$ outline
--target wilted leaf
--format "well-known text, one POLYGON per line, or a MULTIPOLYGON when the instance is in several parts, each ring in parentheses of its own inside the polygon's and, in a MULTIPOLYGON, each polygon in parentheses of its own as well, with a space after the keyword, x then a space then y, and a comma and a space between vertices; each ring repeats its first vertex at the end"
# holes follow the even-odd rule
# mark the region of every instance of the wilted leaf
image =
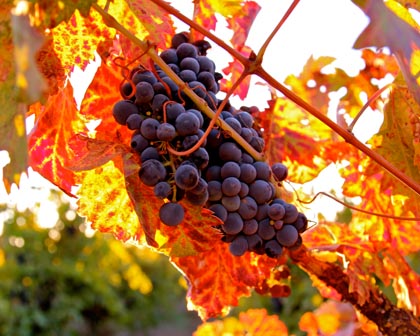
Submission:
POLYGON ((29 163, 32 168, 67 193, 71 195, 71 188, 76 184, 75 173, 65 166, 65 159, 71 155, 71 151, 68 146, 69 141, 75 134, 86 131, 83 123, 80 118, 73 95, 73 90, 69 82, 66 87, 58 92, 55 96, 50 96, 44 106, 37 104, 31 106, 31 113, 34 113, 36 118, 34 127, 29 136, 29 163))

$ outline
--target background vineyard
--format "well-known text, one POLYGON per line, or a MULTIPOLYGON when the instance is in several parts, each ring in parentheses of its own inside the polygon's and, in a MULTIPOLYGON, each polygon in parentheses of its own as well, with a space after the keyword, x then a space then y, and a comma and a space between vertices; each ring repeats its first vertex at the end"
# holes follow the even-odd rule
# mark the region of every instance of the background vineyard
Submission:
MULTIPOLYGON (((289 75, 282 84, 265 70, 262 62, 271 40, 268 33, 261 49, 252 51, 247 45, 247 36, 261 5, 251 1, 241 2, 196 1, 192 18, 185 17, 163 0, 152 1, 76 2, 53 3, 45 7, 40 3, 32 3, 19 15, 11 15, 12 2, 3 1, 5 30, 1 35, 7 52, 1 55, 2 92, 1 147, 9 152, 11 163, 4 168, 4 182, 8 192, 28 165, 66 193, 79 198, 78 211, 90 221, 94 229, 113 234, 117 239, 151 247, 168 256, 189 280, 188 307, 197 311, 203 320, 227 314, 229 306, 237 306, 239 297, 249 296, 254 289, 266 295, 274 286, 287 284, 294 288, 294 277, 278 278, 292 261, 307 273, 322 296, 332 300, 315 311, 301 316, 299 328, 311 334, 329 327, 323 314, 332 315, 340 321, 330 333, 347 328, 352 332, 377 333, 376 326, 361 316, 369 317, 384 334, 415 335, 419 328, 418 313, 420 305, 419 276, 412 261, 418 252, 420 200, 419 117, 418 55, 419 41, 418 26, 411 14, 418 13, 419 4, 405 1, 354 1, 371 21, 354 45, 364 49, 361 56, 366 66, 353 77, 333 65, 333 59, 328 57, 310 58, 300 75, 289 75), (150 67, 150 60, 159 64, 158 52, 168 47, 174 33, 173 16, 191 27, 191 41, 204 38, 228 52, 233 59, 222 71, 226 75, 221 87, 225 92, 244 98, 249 94, 250 74, 258 76, 271 95, 267 107, 257 115, 257 121, 264 130, 264 160, 270 163, 281 161, 289 167, 289 184, 281 190, 282 197, 298 205, 302 211, 315 195, 306 191, 300 184, 313 180, 325 167, 333 165, 344 180, 343 185, 337 188, 351 215, 327 220, 321 210, 310 231, 304 234, 304 247, 275 260, 249 253, 239 258, 231 256, 224 245, 202 228, 213 225, 214 217, 193 205, 187 209, 187 219, 179 228, 165 228, 156 216, 158 203, 149 190, 140 186, 137 174, 139 163, 129 147, 129 133, 114 122, 110 108, 118 100, 124 67, 135 61, 150 67), (96 53, 101 56, 101 63, 79 107, 75 104, 73 88, 67 80, 75 65, 85 69, 96 53), (365 145, 352 134, 353 124, 367 106, 384 114, 384 121, 379 131, 365 145), (211 34, 217 20, 216 13, 224 17, 233 34, 229 42, 211 34), (345 89, 333 119, 328 113, 329 93, 345 89), (35 125, 26 137, 24 119, 34 117, 35 125), (93 132, 86 127, 90 121, 101 121, 93 132), (197 231, 209 240, 196 242, 197 231), (383 78, 392 79, 392 83, 385 87, 383 78)), ((235 328, 253 331, 258 321, 270 321, 271 329, 286 333, 283 323, 264 315, 264 311, 249 311, 235 319, 235 328)), ((293 1, 273 31, 280 30, 300 1, 293 1)), ((228 324, 213 322, 202 328, 229 328, 228 324)), ((197 105, 205 111, 205 105, 197 99, 197 105)), ((183 91, 195 99, 193 92, 183 91)))

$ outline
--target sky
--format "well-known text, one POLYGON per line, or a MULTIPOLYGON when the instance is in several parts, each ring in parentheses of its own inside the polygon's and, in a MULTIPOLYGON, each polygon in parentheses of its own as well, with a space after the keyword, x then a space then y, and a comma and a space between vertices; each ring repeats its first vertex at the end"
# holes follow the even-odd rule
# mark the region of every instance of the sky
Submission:
MULTIPOLYGON (((356 7, 350 0, 302 0, 284 25, 275 37, 268 48, 263 61, 263 66, 272 76, 281 81, 289 74, 298 74, 310 56, 332 56, 336 58, 335 65, 344 69, 351 75, 356 73, 363 65, 360 59, 360 52, 352 49, 353 43, 367 24, 368 20, 361 10, 356 7)), ((40 219, 46 227, 55 221, 50 211, 52 203, 47 200, 48 192, 44 189, 52 186, 36 173, 30 172, 29 178, 23 177, 20 190, 15 187, 10 195, 6 195, 4 189, 0 191, 0 203, 18 203, 21 208, 31 207, 35 200, 44 199, 40 219)), ((265 0, 258 1, 262 8, 251 29, 247 43, 256 53, 292 2, 293 1, 265 0)), ((260 80, 253 77, 250 93, 243 103, 237 98, 230 99, 234 106, 255 105, 262 109, 266 107, 266 101, 270 98, 267 88, 254 84, 260 80)), ((72 76, 72 81, 77 81, 76 100, 80 102, 94 72, 94 67, 84 73, 79 70, 72 76)), ((220 70, 224 68, 230 60, 230 56, 213 44, 213 48, 209 51, 208 56, 216 62, 216 68, 220 70)), ((192 12, 192 1, 178 0, 171 0, 173 6, 189 17, 192 12)), ((215 34, 227 40, 231 34, 226 28, 226 22, 220 17, 215 34)), ((314 207, 330 210, 331 214, 326 213, 326 217, 333 216, 336 210, 329 200, 327 205, 314 203, 314 207)), ((321 189, 325 192, 329 190, 321 178, 321 182, 315 181, 311 188, 315 190, 321 189)), ((189 29, 184 25, 175 21, 180 31, 189 29)), ((324 173, 331 179, 334 170, 324 173)), ((0 151, 0 163, 6 154, 0 151)), ((376 131, 374 126, 371 131, 376 131)), ((0 227, 2 221, 0 215, 0 227)))

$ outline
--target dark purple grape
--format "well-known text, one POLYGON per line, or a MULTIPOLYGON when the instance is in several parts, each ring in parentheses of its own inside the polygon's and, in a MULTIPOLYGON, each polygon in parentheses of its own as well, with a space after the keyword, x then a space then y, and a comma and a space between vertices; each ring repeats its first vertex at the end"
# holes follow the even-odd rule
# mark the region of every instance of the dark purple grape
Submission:
POLYGON ((165 86, 160 82, 156 82, 158 83, 153 84, 153 88, 156 96, 156 94, 162 94, 166 95, 167 94, 165 86))
POLYGON ((288 203, 286 203, 283 205, 285 209, 285 214, 283 218, 281 219, 285 222, 284 223, 288 224, 292 223, 296 221, 299 215, 299 212, 295 205, 288 203))
POLYGON ((152 102, 152 109, 154 113, 161 113, 163 110, 163 104, 170 99, 164 94, 156 94, 153 99, 152 102))
POLYGON ((246 163, 242 163, 240 166, 240 177, 239 175, 240 180, 248 184, 251 184, 255 180, 257 176, 257 172, 255 168, 252 164, 246 163))
POLYGON ((176 52, 179 61, 187 57, 197 58, 198 54, 197 52, 197 48, 193 45, 187 42, 183 42, 185 43, 182 43, 177 47, 176 52))
POLYGON ((220 201, 223 196, 222 190, 221 187, 222 186, 220 182, 215 180, 213 180, 208 182, 209 200, 212 201, 220 201))
POLYGON ((165 77, 161 79, 163 80, 162 81, 167 84, 167 85, 169 88, 171 92, 177 92, 178 90, 178 85, 169 77, 165 77))
POLYGON ((292 246, 288 247, 288 249, 292 251, 296 250, 302 246, 303 242, 302 237, 299 235, 297 240, 295 244, 292 246))
POLYGON ((212 74, 214 74, 215 70, 215 64, 211 59, 206 56, 198 56, 197 59, 200 65, 200 72, 205 72, 203 71, 209 72, 212 74))
POLYGON ((207 54, 207 50, 211 48, 211 44, 208 41, 204 40, 200 40, 193 42, 193 45, 197 47, 198 54, 200 55, 204 55, 205 56, 207 54))
POLYGON ((204 71, 203 71, 198 74, 197 79, 200 82, 206 87, 207 91, 210 91, 216 94, 218 92, 219 88, 217 83, 212 73, 204 71))
POLYGON ((269 183, 263 180, 255 180, 249 187, 249 195, 255 199, 255 200, 258 204, 262 204, 268 202, 272 197, 272 191, 271 187, 269 183))
POLYGON ((282 254, 283 250, 282 246, 274 239, 266 242, 265 241, 264 248, 266 255, 272 258, 276 258, 280 256, 282 254))
POLYGON ((200 122, 196 115, 194 113, 190 112, 186 112, 181 114, 176 118, 175 123, 175 127, 179 135, 184 136, 195 134, 196 134, 199 128, 200 122))
POLYGON ((149 146, 149 141, 140 134, 138 133, 132 136, 130 146, 135 150, 140 153, 144 150, 149 146))
POLYGON ((286 212, 286 211, 283 205, 274 203, 275 204, 270 205, 269 209, 268 210, 268 215, 270 218, 271 219, 276 221, 277 220, 281 220, 284 216, 286 212))
POLYGON ((221 168, 220 174, 222 179, 226 179, 228 177, 232 177, 239 178, 241 170, 239 164, 235 162, 231 161, 227 161, 229 162, 224 163, 222 167, 221 168))
POLYGON ((206 168, 208 164, 209 160, 209 155, 206 149, 205 149, 201 147, 196 150, 190 155, 190 160, 192 160, 195 165, 196 165, 198 169, 202 170, 206 168))
POLYGON ((222 191, 225 196, 233 196, 238 195, 238 194, 241 189, 241 184, 239 180, 237 178, 233 177, 229 177, 225 179, 224 179, 222 183, 222 191))
POLYGON ((162 182, 158 182, 154 187, 154 192, 155 196, 161 199, 167 198, 171 195, 172 191, 172 189, 169 183, 165 181, 160 181, 162 182))
POLYGON ((242 231, 245 235, 251 235, 255 234, 258 230, 258 222, 254 219, 250 219, 248 220, 244 220, 244 225, 242 231))
POLYGON ((135 94, 136 100, 136 104, 139 103, 139 104, 148 103, 153 99, 154 95, 154 91, 153 87, 150 83, 146 82, 139 82, 136 86, 136 90, 135 94))
POLYGON ((241 111, 235 115, 235 118, 239 121, 242 126, 249 129, 250 128, 252 128, 254 120, 252 116, 248 112, 244 111, 241 111))
POLYGON ((155 186, 158 182, 163 181, 165 180, 166 176, 167 175, 166 170, 162 163, 159 161, 154 159, 150 159, 143 163, 139 172, 139 176, 141 180, 145 185, 150 186, 155 186))
POLYGON ((216 216, 221 219, 221 221, 225 222, 226 218, 227 220, 228 213, 225 207, 221 204, 217 203, 218 204, 214 204, 209 207, 209 210, 213 211, 215 215, 216 216))
POLYGON ((180 65, 181 70, 190 70, 197 74, 199 73, 200 67, 199 63, 195 58, 189 57, 187 57, 181 60, 180 65))
POLYGON ((222 111, 221 115, 223 118, 223 120, 226 120, 228 118, 233 117, 233 114, 229 111, 226 110, 222 111))
POLYGON ((249 143, 257 152, 263 152, 265 146, 265 142, 262 138, 254 136, 249 143))
POLYGON ((171 40, 171 48, 177 49, 179 45, 180 45, 189 41, 189 33, 187 32, 181 32, 174 35, 171 40))
POLYGON ((267 181, 270 179, 271 173, 270 167, 266 162, 262 161, 258 161, 253 164, 253 165, 256 170, 256 179, 264 180, 267 181))
POLYGON ((179 76, 183 81, 188 82, 196 81, 197 80, 197 76, 195 72, 191 70, 188 69, 180 71, 179 76))
POLYGON ((133 84, 137 84, 141 82, 146 82, 152 85, 153 85, 158 82, 154 74, 149 70, 139 70, 133 75, 132 80, 135 83, 133 84))
POLYGON ((244 220, 247 220, 255 217, 256 214, 258 209, 258 205, 252 197, 247 196, 243 198, 242 198, 240 202, 240 206, 238 210, 238 212, 244 220))
POLYGON ((247 239, 248 245, 248 249, 251 251, 255 252, 259 252, 263 245, 263 241, 259 235, 258 234, 254 234, 244 237, 247 239))
POLYGON ((114 104, 112 112, 113 116, 117 123, 121 124, 122 125, 126 125, 127 118, 131 115, 134 114, 138 114, 138 109, 136 105, 130 100, 121 100, 114 104))
POLYGON ((292 223, 300 234, 307 230, 308 226, 308 220, 304 214, 299 212, 298 217, 295 222, 292 223))
POLYGON ((261 238, 265 240, 269 240, 275 237, 276 233, 276 232, 274 228, 270 223, 270 221, 269 219, 265 219, 259 222, 259 224, 258 233, 261 238))
POLYGON ((159 121, 153 118, 146 118, 141 124, 140 132, 146 139, 151 140, 156 140, 157 138, 157 130, 160 125, 159 121))
POLYGON ((131 130, 139 130, 142 122, 145 118, 144 116, 137 114, 132 114, 127 118, 126 123, 127 127, 131 130))
MULTIPOLYGON (((180 69, 178 65, 176 64, 171 63, 169 64, 168 65, 174 73, 178 75, 180 71, 180 69)), ((175 83, 174 81, 173 83, 175 83)))
POLYGON ((256 220, 259 221, 260 221, 268 217, 268 213, 269 205, 265 203, 264 204, 260 204, 258 207, 257 213, 255 217, 256 220))
POLYGON ((235 195, 237 196, 223 196, 221 200, 222 203, 225 208, 230 212, 236 211, 239 209, 240 205, 240 200, 239 196, 235 195))
POLYGON ((172 63, 174 64, 178 63, 178 58, 176 52, 176 50, 172 48, 165 50, 160 53, 160 57, 162 58, 164 62, 168 64, 172 63))
POLYGON ((248 242, 246 238, 242 236, 238 236, 230 243, 229 248, 230 253, 235 256, 242 256, 248 249, 248 242))
POLYGON ((175 173, 174 179, 177 186, 182 189, 187 190, 193 189, 198 183, 199 179, 199 174, 197 170, 193 165, 186 164, 178 167, 175 173))
POLYGON ((227 218, 222 226, 222 229, 224 233, 231 235, 237 234, 242 231, 243 225, 243 221, 239 214, 235 212, 232 212, 228 213, 227 218))
POLYGON ((130 82, 126 82, 121 86, 120 91, 121 95, 125 98, 128 98, 133 92, 133 87, 131 83, 130 82))
POLYGON ((228 117, 230 118, 226 118, 225 121, 228 125, 232 127, 234 131, 235 131, 239 134, 241 133, 242 127, 238 121, 234 118, 232 117, 228 117))
POLYGON ((241 182, 241 188, 239 194, 238 194, 240 198, 243 198, 248 195, 249 191, 249 188, 247 184, 243 182, 241 182))
POLYGON ((282 220, 276 220, 275 222, 274 220, 273 226, 276 230, 280 230, 283 227, 284 223, 282 220))
POLYGON ((284 164, 280 163, 274 163, 271 168, 273 173, 275 177, 278 181, 282 181, 286 179, 288 175, 288 169, 284 164))
POLYGON ((195 94, 204 99, 206 97, 207 93, 206 87, 200 82, 198 81, 192 81, 188 83, 188 86, 193 90, 195 94))
POLYGON ((242 153, 241 157, 241 161, 242 163, 246 163, 253 164, 254 163, 254 159, 248 154, 244 152, 245 153, 242 153))
POLYGON ((221 145, 223 142, 223 138, 220 131, 216 129, 212 129, 209 134, 207 138, 208 145, 206 145, 210 148, 215 149, 219 150, 218 149, 221 145))
POLYGON ((174 122, 179 115, 185 112, 185 109, 182 104, 174 102, 171 102, 165 105, 166 113, 167 118, 170 123, 174 122))
POLYGON ((174 203, 170 202, 168 203, 164 203, 161 207, 159 213, 160 220, 166 225, 171 226, 176 226, 180 224, 183 220, 184 218, 184 208, 178 203, 174 203))
POLYGON ((196 134, 192 135, 190 135, 185 137, 182 142, 182 146, 184 149, 185 150, 192 148, 199 140, 199 136, 196 134))
POLYGON ((252 136, 252 131, 250 129, 246 128, 242 128, 241 131, 240 136, 241 134, 242 138, 249 143, 252 139, 253 135, 252 136))
POLYGON ((156 148, 152 147, 148 147, 142 151, 140 158, 142 163, 148 160, 152 159, 159 160, 160 156, 158 151, 156 148))
POLYGON ((194 193, 190 191, 186 191, 185 198, 193 205, 199 206, 203 206, 207 201, 209 196, 209 194, 207 190, 203 190, 205 191, 201 193, 194 193))
POLYGON ((172 124, 168 123, 160 123, 156 131, 157 140, 158 139, 162 141, 169 141, 173 140, 176 136, 176 132, 175 128, 172 124))
POLYGON ((238 146, 235 143, 231 142, 224 142, 219 148, 219 156, 221 160, 226 161, 232 161, 239 162, 242 156, 242 152, 238 146))
POLYGON ((216 165, 214 165, 208 167, 205 175, 207 181, 217 180, 220 181, 221 179, 221 167, 216 165))
POLYGON ((277 231, 276 236, 277 241, 283 246, 287 247, 291 247, 292 246, 297 242, 299 235, 299 234, 296 228, 292 225, 284 225, 281 229, 277 231))
POLYGON ((199 194, 203 193, 208 192, 208 183, 204 180, 206 179, 200 178, 197 185, 192 189, 188 191, 194 194, 199 194))

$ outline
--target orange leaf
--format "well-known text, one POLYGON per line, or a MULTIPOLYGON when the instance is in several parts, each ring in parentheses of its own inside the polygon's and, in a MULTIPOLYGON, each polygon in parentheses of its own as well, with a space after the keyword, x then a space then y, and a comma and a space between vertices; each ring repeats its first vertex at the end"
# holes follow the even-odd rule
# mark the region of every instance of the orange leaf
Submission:
POLYGON ((281 321, 279 319, 277 315, 268 315, 266 309, 251 309, 243 313, 242 311, 239 315, 239 319, 244 326, 247 334, 255 336, 288 336, 288 331, 286 325, 281 321))
POLYGON ((35 105, 31 105, 31 113, 35 113, 36 117, 36 122, 34 127, 29 136, 28 147, 29 145, 29 163, 32 168, 67 193, 71 195, 71 188, 75 185, 76 181, 75 173, 65 166, 65 159, 71 155, 71 151, 68 147, 69 140, 75 134, 85 131, 84 126, 80 118, 73 95, 73 90, 69 82, 66 87, 54 96, 50 96, 47 101, 45 106, 35 105))
POLYGON ((199 315, 203 320, 220 315, 226 315, 230 306, 234 306, 238 304, 238 299, 242 296, 248 296, 252 287, 259 287, 269 276, 274 267, 284 261, 272 259, 265 256, 258 256, 251 253, 247 253, 241 257, 235 257, 228 250, 228 244, 222 242, 218 240, 213 242, 213 248, 206 252, 201 253, 195 256, 184 257, 178 258, 174 257, 170 259, 177 267, 183 271, 189 282, 190 286, 187 299, 189 309, 197 310, 199 315))

